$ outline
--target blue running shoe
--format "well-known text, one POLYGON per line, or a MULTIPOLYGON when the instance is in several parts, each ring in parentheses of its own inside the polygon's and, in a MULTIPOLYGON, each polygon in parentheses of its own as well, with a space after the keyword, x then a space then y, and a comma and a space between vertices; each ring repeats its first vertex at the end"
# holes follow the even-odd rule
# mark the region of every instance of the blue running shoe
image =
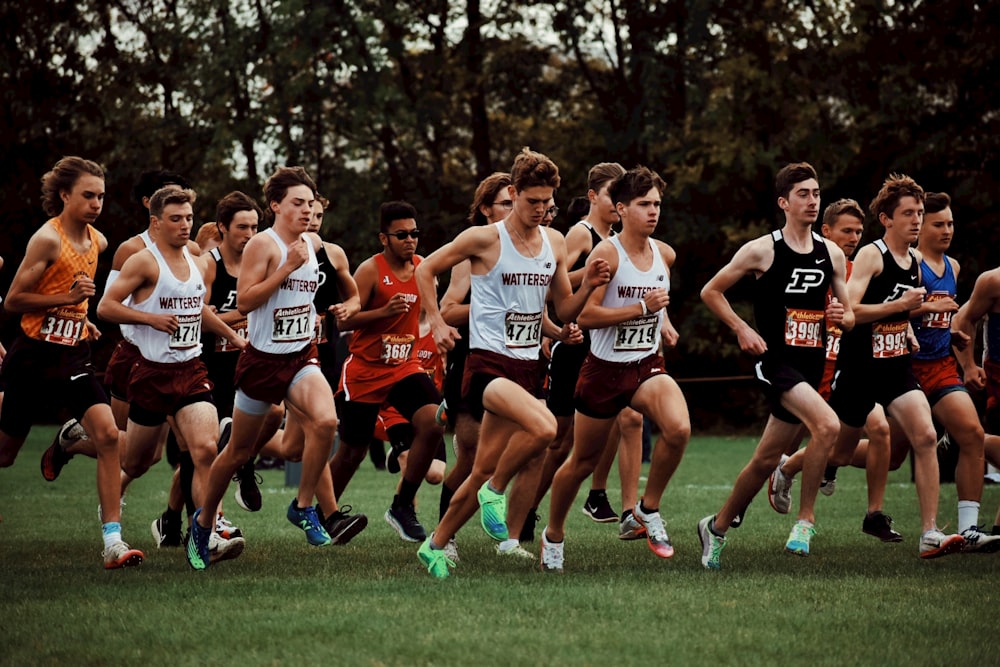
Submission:
POLYGON ((210 563, 210 552, 209 541, 214 528, 202 528, 197 521, 202 511, 200 507, 192 516, 186 546, 186 553, 189 564, 194 570, 206 570, 210 563))
POLYGON ((489 488, 489 480, 478 491, 477 496, 481 509, 481 524, 485 532, 496 541, 505 541, 509 538, 506 522, 506 496, 502 493, 496 493, 489 488))
POLYGON ((304 531, 308 542, 314 546, 323 546, 330 545, 332 541, 329 535, 320 522, 315 506, 310 506, 303 508, 298 507, 294 498, 287 511, 287 517, 289 521, 304 531))
POLYGON ((810 543, 811 537, 815 535, 816 531, 814 525, 799 519, 793 527, 785 547, 786 551, 793 554, 803 556, 808 556, 810 551, 810 543))

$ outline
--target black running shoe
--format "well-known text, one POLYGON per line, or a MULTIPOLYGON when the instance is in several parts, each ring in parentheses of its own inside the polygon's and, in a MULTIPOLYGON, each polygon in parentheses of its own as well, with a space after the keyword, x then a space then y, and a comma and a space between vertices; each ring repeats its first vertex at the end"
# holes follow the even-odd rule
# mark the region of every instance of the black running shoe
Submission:
POLYGON ((866 514, 862 527, 862 531, 867 534, 876 537, 884 542, 900 542, 904 539, 901 534, 892 529, 892 518, 880 511, 877 511, 866 514))
POLYGON ((611 507, 605 490, 591 490, 589 494, 586 502, 582 509, 583 513, 590 517, 594 521, 600 523, 613 523, 619 520, 617 513, 611 507))
POLYGON ((525 519, 519 538, 519 542, 524 543, 529 543, 534 542, 534 534, 537 523, 540 519, 540 515, 538 515, 535 508, 531 508, 525 519))
POLYGON ((340 509, 324 519, 323 524, 334 545, 342 545, 347 543, 367 526, 368 520, 365 514, 349 515, 352 509, 351 505, 344 505, 340 509))
POLYGON ((237 470, 234 480, 237 484, 237 490, 235 496, 236 502, 242 509, 252 512, 260 511, 262 504, 261 492, 258 485, 263 482, 261 476, 256 473, 253 458, 237 470))
POLYGON ((384 516, 385 520, 392 526, 404 541, 413 542, 421 542, 428 538, 425 530, 417 518, 415 510, 412 505, 394 505, 387 510, 384 516))
POLYGON ((170 547, 177 547, 181 546, 183 542, 181 522, 170 518, 165 511, 161 516, 152 522, 151 527, 151 532, 157 548, 170 547))

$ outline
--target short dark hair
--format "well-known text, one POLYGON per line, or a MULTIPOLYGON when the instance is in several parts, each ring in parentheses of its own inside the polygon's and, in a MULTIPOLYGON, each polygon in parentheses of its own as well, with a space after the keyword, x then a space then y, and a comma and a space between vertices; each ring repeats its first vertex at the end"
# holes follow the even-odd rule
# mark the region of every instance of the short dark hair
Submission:
POLYGON ((104 170, 95 162, 75 156, 62 157, 41 179, 42 205, 45 214, 52 216, 57 216, 63 211, 63 202, 60 195, 64 191, 70 191, 82 175, 89 174, 104 180, 104 170))
POLYGON ((828 205, 825 210, 823 215, 822 224, 827 226, 833 228, 839 216, 847 214, 855 217, 864 224, 865 214, 860 204, 854 200, 849 198, 842 198, 828 205))
POLYGON ((519 192, 532 187, 545 187, 558 188, 560 184, 559 168, 547 156, 524 147, 520 153, 516 156, 511 171, 511 182, 515 189, 519 192))
POLYGON ((809 163, 802 162, 788 164, 780 170, 775 177, 775 191, 776 197, 786 199, 790 196, 791 191, 795 184, 802 182, 811 178, 818 180, 817 174, 815 170, 809 163))
POLYGON ((413 218, 417 217, 416 209, 410 204, 404 201, 391 201, 382 203, 380 207, 380 233, 387 233, 392 223, 397 220, 413 218))
POLYGON ((158 218, 162 217, 163 212, 166 206, 176 204, 182 204, 187 203, 193 205, 196 200, 196 194, 194 190, 190 189, 181 189, 169 187, 164 187, 155 192, 150 199, 149 207, 150 215, 158 218))
POLYGON ((588 189, 597 192, 607 183, 609 183, 622 176, 626 171, 622 165, 616 162, 603 162, 595 165, 589 170, 587 183, 588 189))
POLYGON ((946 193, 942 192, 938 193, 934 192, 928 192, 925 196, 925 213, 938 213, 951 206, 951 197, 946 193))
POLYGON ((258 222, 260 222, 263 216, 262 211, 256 201, 241 191, 233 191, 224 196, 217 204, 216 215, 216 224, 222 229, 228 230, 229 227, 236 213, 243 211, 255 211, 258 217, 258 222))
POLYGON ((911 177, 900 174, 890 174, 875 197, 870 204, 870 211, 877 221, 883 213, 891 218, 901 199, 906 196, 911 196, 922 203, 926 200, 924 191, 911 177))
POLYGON ((264 185, 263 189, 269 217, 274 215, 270 208, 271 202, 281 202, 286 196, 288 189, 300 185, 308 186, 315 196, 317 186, 302 166, 289 167, 281 166, 268 178, 264 185))
POLYGON ((646 167, 640 165, 626 172, 612 182, 608 189, 612 202, 616 204, 620 202, 626 204, 648 193, 651 189, 655 188, 662 194, 666 186, 665 181, 655 172, 646 167))
POLYGON ((144 207, 143 199, 151 197, 158 190, 172 183, 182 189, 190 189, 191 187, 188 181, 178 173, 165 170, 154 170, 142 173, 139 179, 133 187, 131 193, 131 197, 140 207, 144 207))

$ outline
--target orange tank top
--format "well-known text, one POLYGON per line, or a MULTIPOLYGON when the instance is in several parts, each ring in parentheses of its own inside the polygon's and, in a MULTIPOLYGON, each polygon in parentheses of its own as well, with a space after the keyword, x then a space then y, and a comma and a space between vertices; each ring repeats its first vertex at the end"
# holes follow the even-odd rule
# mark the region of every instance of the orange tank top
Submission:
MULTIPOLYGON (((366 362, 393 366, 402 364, 414 359, 415 344, 419 336, 419 323, 420 303, 415 274, 408 280, 402 281, 393 273, 381 252, 375 258, 379 279, 370 301, 366 306, 369 311, 383 307, 396 294, 404 294, 410 306, 409 311, 393 317, 378 320, 355 330, 349 348, 352 355, 366 362)), ((415 255, 412 260, 415 267, 422 258, 415 255)))
MULTIPOLYGON (((60 219, 56 217, 45 223, 53 226, 61 239, 60 257, 44 271, 35 288, 36 293, 50 295, 69 292, 77 279, 84 277, 94 279, 97 267, 97 259, 100 249, 98 233, 91 224, 87 226, 91 247, 84 253, 78 253, 65 233, 60 219)), ((21 320, 21 327, 25 334, 33 339, 71 346, 88 337, 85 322, 88 311, 88 299, 77 304, 63 306, 23 314, 21 320)))

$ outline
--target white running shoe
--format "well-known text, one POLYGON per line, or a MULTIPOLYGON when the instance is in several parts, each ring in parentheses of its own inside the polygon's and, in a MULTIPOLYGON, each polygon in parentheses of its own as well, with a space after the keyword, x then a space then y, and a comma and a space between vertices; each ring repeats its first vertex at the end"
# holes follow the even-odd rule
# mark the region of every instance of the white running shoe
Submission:
POLYGON ((536 556, 522 547, 518 540, 508 540, 494 546, 496 553, 501 556, 512 556, 522 558, 528 560, 535 560, 536 556))
POLYGON ((790 511, 791 503, 791 489, 793 485, 794 478, 786 476, 782 471, 782 466, 790 457, 783 454, 777 467, 771 474, 768 487, 768 499, 773 509, 780 514, 786 514, 790 511))
POLYGON ((543 529, 541 536, 540 566, 543 571, 562 573, 564 560, 564 542, 553 543, 548 541, 546 531, 543 529))
POLYGON ((919 547, 919 554, 920 558, 928 559, 935 558, 962 551, 965 545, 965 539, 959 534, 946 535, 938 529, 934 528, 924 533, 921 537, 919 547))
POLYGON ((218 532, 212 531, 209 537, 209 550, 211 563, 237 558, 243 551, 245 547, 245 540, 241 537, 234 537, 230 539, 223 538, 218 532))

